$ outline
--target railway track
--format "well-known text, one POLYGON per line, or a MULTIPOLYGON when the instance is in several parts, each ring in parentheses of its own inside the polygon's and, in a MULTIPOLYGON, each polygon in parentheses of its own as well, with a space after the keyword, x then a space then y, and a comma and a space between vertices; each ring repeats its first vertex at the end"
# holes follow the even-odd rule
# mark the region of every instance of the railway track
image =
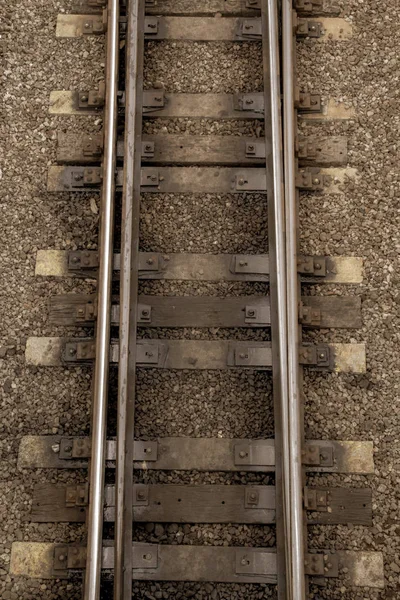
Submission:
MULTIPOLYGON (((99 88, 82 92, 54 91, 50 99, 51 114, 103 115, 103 133, 88 136, 59 132, 58 164, 48 169, 49 192, 100 192, 100 229, 98 250, 83 249, 69 252, 44 249, 38 253, 36 275, 96 279, 93 294, 56 296, 49 300, 50 323, 79 329, 76 336, 28 339, 26 362, 43 368, 93 366, 93 398, 90 437, 25 437, 21 443, 19 464, 21 468, 80 469, 86 473, 86 482, 72 485, 46 483, 35 488, 30 519, 36 522, 87 522, 87 540, 79 544, 15 542, 12 550, 11 573, 41 578, 65 578, 82 571, 85 600, 112 596, 117 600, 132 598, 134 582, 211 582, 216 593, 236 594, 232 584, 241 586, 249 598, 275 595, 281 600, 302 600, 315 597, 332 580, 346 580, 349 586, 383 587, 382 557, 379 553, 318 549, 308 543, 308 524, 371 524, 371 490, 359 487, 307 486, 308 473, 373 473, 373 450, 371 442, 305 439, 303 369, 361 373, 365 368, 365 347, 361 344, 314 343, 309 330, 361 326, 360 300, 353 296, 311 296, 312 284, 360 284, 363 266, 359 258, 302 255, 299 248, 298 211, 300 193, 314 193, 334 199, 353 172, 347 165, 347 146, 345 137, 315 137, 312 123, 349 118, 352 114, 320 94, 296 89, 296 39, 318 44, 333 38, 345 42, 352 29, 330 5, 317 1, 278 4, 272 0, 178 1, 110 0, 104 11, 102 1, 90 0, 71 14, 58 16, 57 36, 106 35, 107 41, 105 81, 99 88), (135 407, 139 377, 147 372, 149 382, 167 369, 179 397, 186 377, 212 371, 246 379, 260 372, 266 393, 272 379, 273 434, 266 429, 248 437, 232 437, 222 422, 218 436, 185 435, 173 437, 137 435, 140 425, 135 407), (140 220, 142 205, 166 194, 171 198, 197 195, 209 205, 222 199, 246 204, 249 231, 253 214, 267 209, 267 232, 258 235, 259 249, 249 240, 247 252, 177 252, 172 239, 161 249, 142 243, 140 220), (238 89, 235 93, 175 93, 158 84, 152 88, 144 85, 145 48, 166 40, 200 44, 258 45, 263 74, 251 92, 238 89), (147 523, 150 535, 156 524, 245 524, 251 527, 271 526, 275 532, 256 546, 181 543, 155 543, 142 532, 138 539, 136 523, 147 523), (239 122, 251 135, 209 135, 206 123, 199 136, 183 130, 185 121, 239 122), (307 124, 309 136, 297 135, 297 119, 307 124), (117 392, 110 383, 110 373, 117 367, 117 392), (170 123, 179 123, 178 133, 170 133, 170 123), (216 473, 218 483, 207 483, 210 473, 216 473), (172 281, 174 294, 162 291, 172 281)), ((226 412, 238 411, 246 421, 238 399, 226 412)), ((158 597, 173 597, 166 586, 158 597)))

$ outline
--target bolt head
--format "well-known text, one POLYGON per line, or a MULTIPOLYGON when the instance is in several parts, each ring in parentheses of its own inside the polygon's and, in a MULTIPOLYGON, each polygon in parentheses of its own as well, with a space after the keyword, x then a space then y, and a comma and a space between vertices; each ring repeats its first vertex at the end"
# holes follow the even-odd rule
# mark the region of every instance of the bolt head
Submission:
POLYGON ((248 453, 245 451, 240 451, 239 453, 239 457, 242 458, 243 458, 247 457, 248 453))

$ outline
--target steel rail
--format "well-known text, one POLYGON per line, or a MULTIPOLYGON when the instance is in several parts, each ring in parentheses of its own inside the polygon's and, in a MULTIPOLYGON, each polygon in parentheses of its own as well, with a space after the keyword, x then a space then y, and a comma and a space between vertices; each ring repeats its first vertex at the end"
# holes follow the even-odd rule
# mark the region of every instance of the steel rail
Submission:
POLYGON ((100 580, 102 555, 103 509, 105 470, 105 457, 108 391, 111 303, 111 292, 113 257, 113 240, 114 218, 117 117, 118 72, 119 52, 119 0, 108 0, 108 20, 106 75, 107 80, 105 104, 103 178, 101 201, 98 294, 98 312, 96 330, 96 358, 94 372, 94 386, 92 411, 91 456, 89 488, 88 534, 87 545, 87 560, 85 576, 84 600, 100 600, 100 580))
POLYGON ((288 408, 288 354, 287 301, 285 215, 285 207, 283 173, 280 71, 278 14, 277 0, 267 0, 262 2, 262 19, 265 109, 265 138, 270 137, 271 151, 267 153, 266 169, 267 173, 269 254, 271 263, 270 284, 271 310, 271 330, 273 353, 273 378, 275 437, 277 453, 276 462, 277 519, 278 578, 278 596, 280 600, 289 600, 291 570, 289 562, 291 542, 290 479, 289 417, 288 408))
POLYGON ((129 0, 127 8, 126 63, 125 89, 126 93, 123 190, 121 229, 120 323, 120 346, 118 392, 117 421, 116 490, 115 556, 114 569, 114 600, 132 600, 132 558, 133 502, 133 452, 136 375, 136 347, 138 312, 139 252, 139 235, 142 137, 142 106, 145 0, 129 0))
POLYGON ((288 565, 291 571, 289 597, 293 600, 302 600, 306 598, 304 556, 305 541, 304 536, 304 520, 302 490, 303 486, 302 457, 302 427, 299 360, 298 354, 299 340, 298 308, 299 296, 299 277, 297 271, 297 257, 298 253, 297 226, 298 203, 295 182, 295 138, 294 79, 295 71, 294 56, 293 13, 291 0, 282 0, 282 48, 283 92, 283 123, 285 187, 287 304, 288 346, 289 424, 290 457, 289 464, 291 546, 288 558, 288 565))

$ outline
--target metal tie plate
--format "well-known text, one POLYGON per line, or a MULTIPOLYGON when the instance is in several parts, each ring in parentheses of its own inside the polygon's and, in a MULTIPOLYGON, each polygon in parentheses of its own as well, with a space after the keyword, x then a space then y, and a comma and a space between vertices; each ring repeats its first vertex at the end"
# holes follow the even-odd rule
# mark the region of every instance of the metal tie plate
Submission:
POLYGON ((141 171, 141 186, 147 188, 158 188, 160 180, 159 172, 158 169, 152 168, 143 168, 141 171))
POLYGON ((268 325, 270 320, 270 314, 269 307, 265 306, 261 306, 255 307, 256 306, 245 305, 245 322, 246 324, 268 325))
POLYGON ((139 340, 137 344, 137 354, 136 358, 138 366, 143 365, 158 365, 159 359, 159 344, 157 340, 147 342, 139 340))
POLYGON ((256 112, 264 115, 264 95, 261 93, 243 93, 241 94, 234 94, 233 99, 234 109, 240 111, 245 111, 256 112))
POLYGON ((146 254, 147 255, 141 254, 139 256, 139 264, 138 268, 139 272, 154 271, 159 271, 159 267, 160 259, 158 254, 155 253, 150 255, 146 254))
POLYGON ((152 158, 154 157, 155 149, 155 145, 154 141, 142 141, 142 158, 152 158))
POLYGON ((235 563, 235 570, 236 574, 249 575, 271 575, 276 574, 276 554, 271 552, 267 552, 252 548, 241 548, 236 550, 235 563))
POLYGON ((151 323, 152 306, 138 303, 138 323, 147 323, 147 324, 151 323))
POLYGON ((244 347, 234 348, 234 365, 238 367, 264 367, 269 366, 270 362, 271 350, 267 347, 250 347, 252 346, 244 347))
POLYGON ((236 255, 234 257, 233 272, 237 274, 253 274, 255 275, 259 274, 268 275, 269 271, 268 266, 268 260, 265 256, 261 255, 236 255))
POLYGON ((249 191, 250 192, 265 192, 267 188, 266 177, 266 171, 263 169, 257 169, 248 170, 245 172, 240 172, 236 175, 235 182, 235 190, 241 192, 249 191))
POLYGON ((138 569, 156 569, 158 565, 158 546, 154 544, 134 544, 133 549, 132 562, 132 566, 133 570, 138 569))
POLYGON ((150 441, 134 440, 133 457, 134 462, 147 462, 149 461, 153 462, 157 460, 158 452, 158 443, 155 441, 150 441))
POLYGON ((164 89, 156 89, 154 90, 147 90, 143 91, 143 113, 147 113, 162 109, 165 104, 164 89))
POLYGON ((239 21, 239 25, 238 38, 241 39, 262 39, 262 23, 260 18, 246 18, 248 19, 243 19, 239 21))
POLYGON ((326 258, 321 256, 309 256, 299 255, 297 258, 297 267, 298 273, 306 275, 310 275, 320 277, 326 276, 327 272, 326 258))
POLYGON ((97 251, 71 251, 68 255, 68 267, 70 270, 89 269, 97 269, 99 266, 99 259, 97 251))
POLYGON ((234 449, 234 464, 237 466, 260 467, 271 466, 275 466, 275 447, 267 443, 267 441, 255 441, 253 442, 243 442, 235 444, 234 449))
POLYGON ((245 153, 246 158, 255 158, 266 159, 266 149, 265 142, 260 140, 253 140, 246 142, 245 153))
POLYGON ((328 467, 332 467, 334 464, 334 456, 333 447, 326 446, 322 446, 307 444, 305 448, 302 453, 302 460, 303 464, 311 466, 328 467))
POLYGON ((144 30, 144 34, 147 36, 154 36, 158 34, 159 28, 159 18, 157 17, 151 16, 147 16, 146 18, 145 16, 144 30))

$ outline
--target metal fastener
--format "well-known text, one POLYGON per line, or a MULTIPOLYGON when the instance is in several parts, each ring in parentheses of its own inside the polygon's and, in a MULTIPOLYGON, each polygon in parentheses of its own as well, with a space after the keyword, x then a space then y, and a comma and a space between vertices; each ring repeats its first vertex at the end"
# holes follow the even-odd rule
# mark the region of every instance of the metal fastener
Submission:
POLYGON ((240 451, 239 456, 241 457, 239 458, 244 458, 248 456, 248 453, 245 451, 240 451))

